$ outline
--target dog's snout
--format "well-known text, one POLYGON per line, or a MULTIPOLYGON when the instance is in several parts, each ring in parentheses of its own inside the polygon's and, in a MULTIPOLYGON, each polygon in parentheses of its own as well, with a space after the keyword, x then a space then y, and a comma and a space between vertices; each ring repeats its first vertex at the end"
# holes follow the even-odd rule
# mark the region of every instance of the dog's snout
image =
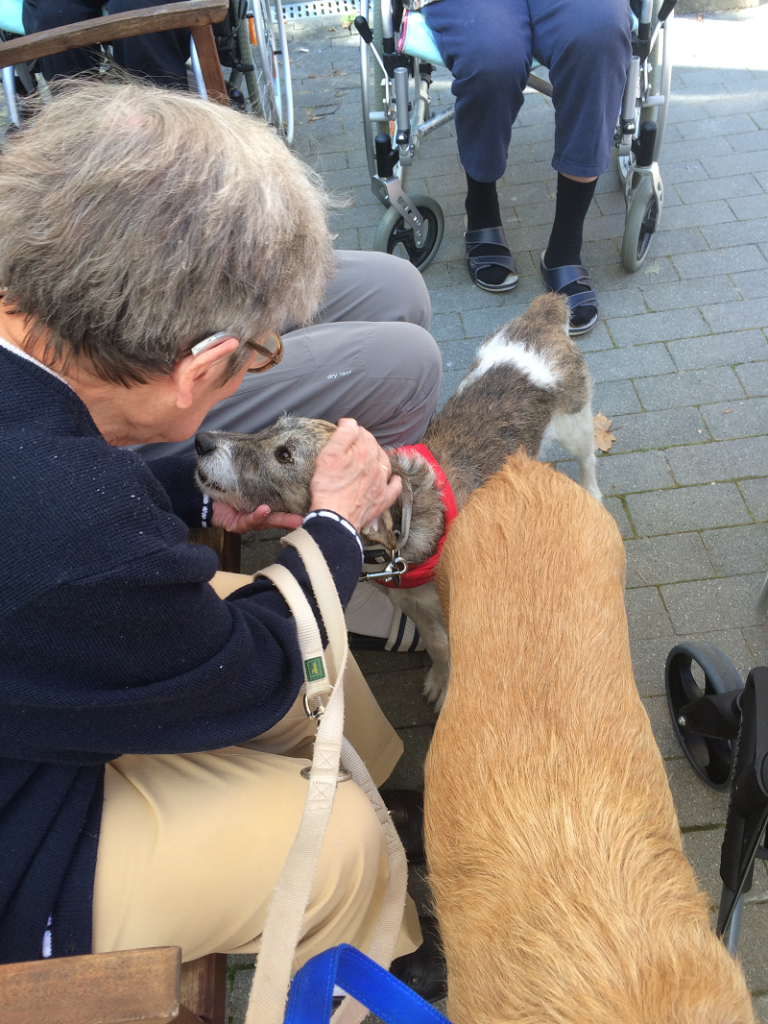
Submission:
POLYGON ((204 455, 213 451, 216 446, 214 435, 208 432, 199 432, 195 438, 195 447, 198 455, 204 455))

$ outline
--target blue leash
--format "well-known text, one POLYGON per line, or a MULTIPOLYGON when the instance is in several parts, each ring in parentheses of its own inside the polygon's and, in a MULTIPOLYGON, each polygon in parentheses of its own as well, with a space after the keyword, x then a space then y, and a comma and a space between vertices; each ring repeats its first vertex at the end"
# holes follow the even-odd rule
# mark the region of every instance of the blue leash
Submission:
POLYGON ((449 1020, 399 980, 352 946, 341 944, 310 959, 294 978, 291 986, 284 1024, 328 1024, 331 1015, 334 984, 338 985, 387 1024, 450 1024, 449 1020))

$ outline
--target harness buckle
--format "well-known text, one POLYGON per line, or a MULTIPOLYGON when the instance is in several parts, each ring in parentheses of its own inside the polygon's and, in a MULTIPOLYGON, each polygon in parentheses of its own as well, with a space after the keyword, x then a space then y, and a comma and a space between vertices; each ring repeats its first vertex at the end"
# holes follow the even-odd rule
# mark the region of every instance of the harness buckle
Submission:
POLYGON ((363 571, 359 579, 359 583, 366 580, 376 580, 380 579, 386 582, 390 582, 394 581, 399 585, 400 579, 408 570, 408 565, 397 548, 388 552, 389 558, 388 564, 382 569, 375 571, 363 571))

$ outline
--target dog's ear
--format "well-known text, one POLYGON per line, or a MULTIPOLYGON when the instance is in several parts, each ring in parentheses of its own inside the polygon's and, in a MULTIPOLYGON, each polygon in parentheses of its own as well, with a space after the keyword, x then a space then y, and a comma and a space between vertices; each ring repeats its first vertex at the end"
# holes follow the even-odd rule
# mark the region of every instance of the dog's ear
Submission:
POLYGON ((372 523, 362 529, 361 534, 365 539, 374 543, 378 543, 388 551, 394 550, 399 547, 399 542, 395 534, 395 523, 400 524, 402 520, 403 498, 412 503, 412 498, 410 482, 405 472, 399 464, 392 459, 391 464, 392 474, 400 477, 402 481, 402 492, 390 510, 385 511, 372 523))
POLYGON ((374 544, 379 544, 384 548, 389 551, 393 550, 397 544, 393 530, 393 518, 390 510, 385 510, 376 520, 361 529, 361 534, 364 539, 374 544))

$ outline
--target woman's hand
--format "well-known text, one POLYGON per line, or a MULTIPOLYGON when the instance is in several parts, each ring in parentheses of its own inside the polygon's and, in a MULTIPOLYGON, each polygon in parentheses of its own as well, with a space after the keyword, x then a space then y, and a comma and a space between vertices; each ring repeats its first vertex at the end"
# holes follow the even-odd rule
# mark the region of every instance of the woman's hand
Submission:
POLYGON ((248 513, 238 511, 231 506, 221 501, 214 501, 212 505, 211 526, 222 528, 229 532, 243 534, 252 530, 260 530, 272 528, 296 529, 302 525, 303 516, 280 512, 271 512, 270 507, 266 505, 261 505, 252 512, 248 513))
POLYGON ((320 453, 310 486, 312 500, 311 509, 328 509, 344 517, 359 531, 392 505, 400 493, 402 486, 400 477, 391 475, 390 460, 371 434, 353 419, 339 419, 336 432, 320 453))

